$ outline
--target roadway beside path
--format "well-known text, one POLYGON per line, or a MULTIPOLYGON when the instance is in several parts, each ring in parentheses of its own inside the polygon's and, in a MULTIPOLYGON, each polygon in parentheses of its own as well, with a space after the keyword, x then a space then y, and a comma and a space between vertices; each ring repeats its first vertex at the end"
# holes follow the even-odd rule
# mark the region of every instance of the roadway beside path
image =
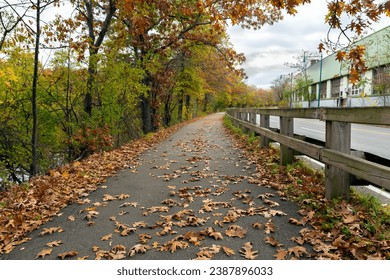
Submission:
POLYGON ((241 259, 312 258, 312 248, 302 246, 297 242, 304 227, 291 223, 291 220, 298 220, 303 217, 298 213, 299 208, 295 203, 287 201, 271 188, 254 183, 255 165, 247 159, 226 133, 222 123, 223 114, 214 114, 187 125, 155 147, 143 153, 136 168, 121 171, 109 179, 95 191, 78 203, 67 206, 54 218, 30 234, 31 241, 18 246, 8 254, 1 255, 0 259, 128 259, 181 259, 241 259))

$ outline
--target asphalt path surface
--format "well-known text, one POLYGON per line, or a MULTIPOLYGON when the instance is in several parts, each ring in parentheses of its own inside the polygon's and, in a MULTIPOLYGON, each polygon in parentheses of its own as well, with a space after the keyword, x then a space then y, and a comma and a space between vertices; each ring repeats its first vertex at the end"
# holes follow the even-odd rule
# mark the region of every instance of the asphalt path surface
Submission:
MULTIPOLYGON (((248 182, 255 171, 255 166, 244 157, 242 152, 227 135, 222 124, 223 114, 214 114, 185 126, 168 139, 141 155, 139 167, 121 171, 84 199, 84 204, 73 204, 66 207, 53 219, 30 234, 31 241, 17 246, 11 253, 2 255, 0 259, 15 259, 19 260, 40 259, 116 259, 186 260, 209 256, 215 259, 244 259, 242 247, 250 242, 252 248, 247 250, 258 259, 273 260, 279 248, 287 249, 299 245, 290 239, 299 236, 299 232, 303 227, 288 223, 289 218, 300 219, 299 208, 295 203, 283 200, 273 189, 248 182), (271 246, 265 239, 275 238, 279 246, 271 246), (275 210, 280 214, 271 214, 270 210, 275 210), (252 227, 256 222, 259 228, 252 227)), ((293 258, 289 254, 286 259, 293 258)))

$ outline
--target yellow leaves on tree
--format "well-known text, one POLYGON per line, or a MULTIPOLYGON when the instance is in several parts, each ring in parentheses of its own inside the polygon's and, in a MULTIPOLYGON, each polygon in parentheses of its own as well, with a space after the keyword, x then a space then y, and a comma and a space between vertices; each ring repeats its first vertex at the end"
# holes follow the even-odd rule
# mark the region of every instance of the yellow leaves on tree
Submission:
POLYGON ((369 69, 366 65, 365 58, 364 60, 365 47, 361 45, 357 45, 348 50, 341 50, 337 52, 336 56, 336 60, 340 61, 341 62, 347 62, 350 64, 349 79, 352 84, 356 84, 360 79, 361 75, 363 75, 369 69))

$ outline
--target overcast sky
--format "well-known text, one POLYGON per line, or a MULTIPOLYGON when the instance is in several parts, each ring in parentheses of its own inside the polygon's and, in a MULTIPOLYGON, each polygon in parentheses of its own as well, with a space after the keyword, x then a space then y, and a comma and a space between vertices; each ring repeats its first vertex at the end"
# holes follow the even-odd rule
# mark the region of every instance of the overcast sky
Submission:
MULTIPOLYGON (((326 37, 329 27, 324 23, 324 19, 327 9, 325 0, 314 0, 312 3, 299 8, 298 13, 295 17, 287 15, 284 20, 271 26, 265 26, 259 30, 245 30, 239 27, 233 27, 228 29, 231 42, 237 51, 245 54, 247 61, 243 66, 248 77, 246 82, 251 85, 262 88, 269 88, 272 81, 282 75, 288 74, 297 70, 284 65, 286 63, 296 63, 299 56, 306 50, 314 53, 318 53, 318 44, 326 37)), ((383 20, 381 23, 374 26, 374 30, 379 30, 387 25, 383 20)))

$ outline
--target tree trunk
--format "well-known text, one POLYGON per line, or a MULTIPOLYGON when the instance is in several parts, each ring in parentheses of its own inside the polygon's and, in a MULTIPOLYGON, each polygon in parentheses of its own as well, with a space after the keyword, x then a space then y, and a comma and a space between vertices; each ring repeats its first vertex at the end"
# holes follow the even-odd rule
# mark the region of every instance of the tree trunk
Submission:
POLYGON ((142 129, 145 135, 146 134, 152 132, 152 112, 149 99, 148 97, 142 96, 141 99, 140 104, 142 120, 142 129))
POLYGON ((88 65, 88 70, 87 89, 86 94, 84 98, 84 111, 90 116, 92 116, 93 100, 93 95, 96 77, 97 72, 97 68, 96 57, 97 51, 93 50, 93 47, 90 47, 90 49, 89 53, 90 53, 88 65))
POLYGON ((38 123, 37 100, 37 89, 39 58, 40 31, 40 18, 41 8, 40 4, 41 4, 40 0, 37 0, 36 5, 36 34, 35 39, 34 70, 32 88, 32 95, 31 99, 32 109, 32 137, 31 135, 32 155, 31 153, 32 158, 30 174, 32 177, 38 173, 38 123))
POLYGON ((190 108, 191 97, 190 95, 186 95, 185 98, 186 114, 185 119, 188 120, 190 119, 190 113, 191 115, 190 108))
POLYGON ((163 123, 164 127, 169 127, 171 123, 172 117, 172 111, 171 104, 172 94, 169 94, 166 100, 165 99, 164 108, 163 123))
POLYGON ((95 29, 97 24, 94 19, 94 1, 88 0, 84 0, 83 3, 85 7, 86 11, 84 14, 86 22, 88 29, 88 34, 90 43, 89 48, 88 75, 87 86, 87 90, 86 94, 84 98, 84 109, 86 113, 90 116, 92 115, 93 101, 95 78, 96 78, 98 61, 96 56, 110 26, 113 17, 116 11, 116 0, 110 0, 107 7, 103 8, 106 15, 104 22, 102 23, 100 31, 96 37, 95 34, 95 29))
POLYGON ((182 92, 179 97, 178 110, 178 121, 179 123, 182 122, 183 118, 183 107, 184 101, 183 99, 184 97, 182 92))

